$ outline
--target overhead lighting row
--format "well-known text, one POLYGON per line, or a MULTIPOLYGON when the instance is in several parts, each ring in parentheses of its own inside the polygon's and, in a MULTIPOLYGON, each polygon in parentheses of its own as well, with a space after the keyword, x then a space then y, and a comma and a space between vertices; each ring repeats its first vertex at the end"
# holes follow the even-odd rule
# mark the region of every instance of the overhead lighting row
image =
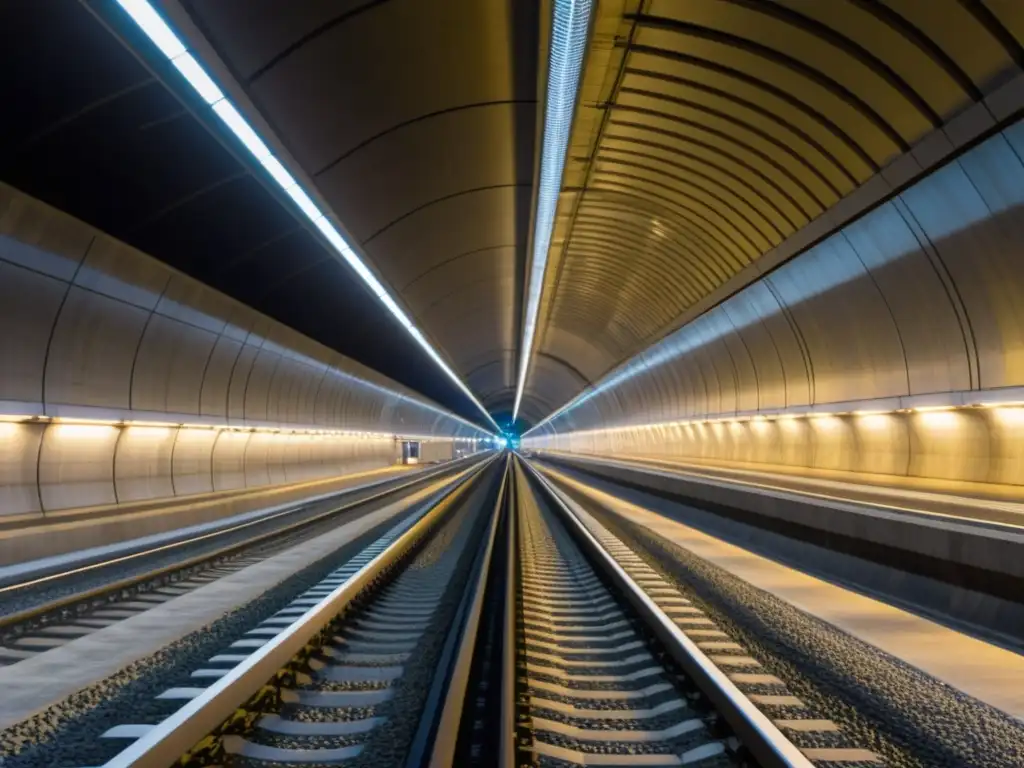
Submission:
POLYGON ((119 4, 141 30, 163 54, 290 199, 323 236, 335 252, 341 256, 380 301, 441 369, 474 404, 497 430, 498 425, 457 374, 449 367, 341 234, 255 131, 148 0, 118 0, 119 4))
POLYGON ((513 421, 517 418, 530 363, 555 217, 572 123, 591 11, 591 0, 554 0, 552 33, 550 46, 543 142, 530 274, 527 283, 527 298, 513 416, 513 421))

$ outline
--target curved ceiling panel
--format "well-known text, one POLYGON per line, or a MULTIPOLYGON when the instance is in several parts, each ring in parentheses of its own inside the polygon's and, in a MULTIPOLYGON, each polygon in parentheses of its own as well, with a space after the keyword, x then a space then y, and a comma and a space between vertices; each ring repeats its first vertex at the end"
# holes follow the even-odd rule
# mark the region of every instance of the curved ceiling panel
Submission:
POLYGON ((539 18, 537 4, 513 2, 382 0, 358 2, 309 1, 285 13, 276 0, 183 0, 183 5, 290 153, 316 183, 317 189, 387 283, 396 290, 417 323, 465 378, 480 359, 503 361, 477 377, 481 399, 514 385, 514 370, 503 351, 515 348, 533 184, 539 18))
POLYGON ((1020 72, 1024 57, 1018 35, 1024 32, 1024 4, 996 0, 922 3, 912 0, 600 0, 597 8, 556 219, 540 316, 541 352, 587 374, 584 382, 554 375, 536 360, 525 391, 561 405, 591 382, 663 336, 683 314, 814 221, 935 130, 1020 72))
MULTIPOLYGON (((480 418, 469 401, 312 227, 180 75, 146 39, 119 3, 104 0, 0 2, 0 28, 5 34, 1 52, 0 103, 11 105, 0 122, 0 178, 13 186, 170 265, 339 352, 375 368, 472 419, 480 418)), ((231 50, 265 59, 277 53, 282 35, 295 40, 323 21, 323 13, 341 13, 353 3, 304 1, 297 3, 219 0, 194 4, 232 17, 224 32, 230 40, 245 38, 231 50)), ((237 80, 205 44, 200 57, 232 97, 245 96, 230 86, 237 80)), ((204 42, 176 0, 155 2, 178 30, 204 42)), ((273 134, 255 114, 247 114, 269 138, 273 134)), ((243 60, 234 71, 252 71, 243 60)))

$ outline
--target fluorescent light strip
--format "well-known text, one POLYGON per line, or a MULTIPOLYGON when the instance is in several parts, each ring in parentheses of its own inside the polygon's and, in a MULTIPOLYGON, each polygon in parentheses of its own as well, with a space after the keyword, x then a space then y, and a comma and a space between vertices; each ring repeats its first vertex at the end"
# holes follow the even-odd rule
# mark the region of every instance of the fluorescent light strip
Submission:
POLYGON ((536 326, 558 200, 585 48, 592 0, 554 0, 553 25, 550 50, 545 125, 531 268, 528 278, 528 292, 513 418, 517 417, 524 389, 536 333, 536 326))
POLYGON ((412 323, 393 298, 308 194, 272 153, 270 149, 216 84, 207 72, 148 0, 116 0, 146 35, 170 61, 197 93, 208 105, 321 233, 330 245, 371 289, 374 294, 443 371, 484 415, 497 431, 498 425, 461 379, 436 352, 422 333, 412 323))

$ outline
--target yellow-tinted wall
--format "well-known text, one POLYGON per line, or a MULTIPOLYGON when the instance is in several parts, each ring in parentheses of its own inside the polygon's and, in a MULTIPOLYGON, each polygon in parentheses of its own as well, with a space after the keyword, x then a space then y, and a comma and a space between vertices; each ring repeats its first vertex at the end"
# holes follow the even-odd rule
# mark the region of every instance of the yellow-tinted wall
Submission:
POLYGON ((0 519, 87 507, 102 507, 206 493, 296 483, 390 465, 400 458, 394 436, 423 436, 442 441, 480 431, 404 387, 213 290, 89 226, 0 183, 0 519))
POLYGON ((947 408, 859 414, 757 417, 685 422, 674 424, 583 431, 531 439, 529 448, 598 455, 766 465, 988 483, 1024 485, 1024 406, 947 408))

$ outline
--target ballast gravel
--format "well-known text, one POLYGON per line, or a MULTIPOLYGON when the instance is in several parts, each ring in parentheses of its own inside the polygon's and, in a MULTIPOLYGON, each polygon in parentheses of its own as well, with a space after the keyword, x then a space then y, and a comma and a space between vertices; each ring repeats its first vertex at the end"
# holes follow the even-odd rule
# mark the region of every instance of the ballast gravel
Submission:
MULTIPOLYGON (((850 741, 877 753, 889 768, 1019 768, 1024 765, 1024 723, 941 682, 744 581, 641 526, 624 520, 570 489, 564 489, 670 582, 763 665, 765 671, 785 681, 790 691, 816 711, 838 723, 850 741)), ((562 468, 566 474, 603 491, 716 536, 722 536, 720 519, 715 521, 716 531, 705 526, 709 513, 562 468)))
MULTIPOLYGON (((401 477, 385 485, 352 491, 305 505, 297 505, 295 509, 268 519, 253 521, 252 525, 236 531, 225 532, 207 539, 81 573, 68 580, 62 579, 9 591, 0 602, 0 617, 40 607, 56 600, 103 587, 113 582, 141 575, 160 568, 170 567, 184 559, 201 556, 224 547, 242 543, 258 535, 308 520, 343 505, 349 505, 408 479, 401 477)), ((110 596, 109 601, 124 599, 132 594, 140 594, 182 581, 219 565, 226 565, 237 559, 254 556, 265 558, 330 530, 339 524, 339 516, 332 516, 309 527, 264 543, 254 545, 234 554, 145 582, 110 596)), ((353 521, 401 497, 393 496, 342 512, 344 522, 353 521)), ((31 626, 9 634, 16 636, 31 630, 31 626)), ((399 492, 403 494, 413 493, 419 485, 418 481, 416 486, 399 492)), ((73 611, 65 611, 65 618, 80 615, 73 611)), ((101 599, 94 602, 97 607, 105 601, 101 599)), ((432 475, 418 480, 436 477, 432 475)))

